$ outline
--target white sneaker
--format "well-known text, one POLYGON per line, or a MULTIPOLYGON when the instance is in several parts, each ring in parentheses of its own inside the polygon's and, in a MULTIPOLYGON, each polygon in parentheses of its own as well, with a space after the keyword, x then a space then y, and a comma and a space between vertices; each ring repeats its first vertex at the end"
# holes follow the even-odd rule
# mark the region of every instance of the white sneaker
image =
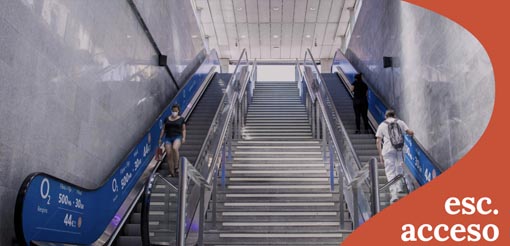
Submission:
POLYGON ((392 204, 398 201, 398 197, 392 197, 390 200, 390 204, 392 204))

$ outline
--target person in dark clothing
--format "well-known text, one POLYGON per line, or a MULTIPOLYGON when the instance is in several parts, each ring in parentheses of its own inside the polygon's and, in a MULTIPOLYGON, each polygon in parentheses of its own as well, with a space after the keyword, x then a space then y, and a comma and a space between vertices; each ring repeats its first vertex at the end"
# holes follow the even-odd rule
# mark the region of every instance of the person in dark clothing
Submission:
POLYGON ((164 126, 161 132, 159 142, 159 146, 163 141, 167 157, 166 157, 169 170, 169 174, 174 177, 177 176, 178 167, 179 159, 179 149, 181 145, 185 143, 186 135, 186 127, 184 122, 184 118, 179 115, 180 107, 177 105, 172 105, 172 114, 165 119, 164 126))
POLYGON ((351 87, 351 91, 354 92, 353 105, 355 113, 356 126, 356 130, 355 134, 360 134, 360 118, 363 117, 365 133, 369 133, 369 126, 367 112, 368 114, 368 102, 367 97, 368 87, 362 80, 362 73, 355 75, 355 80, 351 87))

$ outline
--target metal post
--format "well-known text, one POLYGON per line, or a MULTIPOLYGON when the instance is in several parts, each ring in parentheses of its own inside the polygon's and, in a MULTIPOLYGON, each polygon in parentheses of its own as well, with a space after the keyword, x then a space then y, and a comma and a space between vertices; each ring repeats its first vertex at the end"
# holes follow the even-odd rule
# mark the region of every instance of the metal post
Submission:
POLYGON ((358 184, 356 180, 352 185, 353 199, 353 228, 351 229, 356 229, 359 225, 359 215, 358 190, 358 184))
POLYGON ((216 228, 216 213, 217 195, 217 175, 218 175, 216 171, 217 171, 216 167, 215 170, 213 172, 213 184, 212 197, 213 201, 212 208, 212 223, 214 228, 216 228))
POLYGON ((240 133, 242 117, 242 106, 240 101, 237 101, 237 107, 236 105, 237 111, 237 115, 238 113, 237 120, 237 126, 235 130, 236 132, 236 138, 234 139, 239 139, 240 137, 239 138, 240 133))
POLYGON ((187 187, 187 162, 185 157, 180 157, 180 164, 179 187, 179 197, 178 226, 177 242, 179 246, 185 246, 185 229, 186 225, 185 221, 186 213, 185 209, 186 205, 187 187))
POLYGON ((200 184, 200 196, 199 223, 199 228, 198 243, 196 243, 200 246, 203 246, 203 238, 205 223, 205 188, 204 184, 200 184))
POLYGON ((332 145, 329 145, 329 157, 330 179, 330 184, 331 190, 333 193, 334 189, 334 157, 333 152, 332 145))
POLYGON ((369 162, 370 180, 372 181, 371 194, 372 202, 371 200, 372 206, 372 217, 380 211, 380 205, 379 188, 378 175, 377 160, 376 158, 372 158, 369 162))
POLYGON ((312 137, 315 138, 316 138, 316 134, 315 119, 315 103, 314 101, 311 105, 311 115, 312 123, 311 121, 312 127, 311 125, 312 129, 312 137))
MULTIPOLYGON (((322 146, 323 152, 324 154, 323 159, 326 160, 326 153, 327 139, 329 135, 329 134, 326 133, 327 129, 326 130, 326 125, 324 121, 324 118, 321 117, 322 133, 322 146)), ((331 154, 331 151, 330 152, 331 154)))
POLYGON ((317 122, 315 125, 315 127, 318 129, 315 129, 315 135, 316 133, 315 137, 318 139, 320 139, 320 113, 321 107, 320 109, 319 105, 316 105, 315 110, 315 119, 317 122))
POLYGON ((345 229, 345 198, 343 193, 344 183, 343 177, 341 172, 338 168, 339 171, 337 172, 338 176, 339 184, 339 200, 340 210, 339 208, 340 214, 340 225, 341 229, 345 229))
POLYGON ((232 129, 232 125, 231 127, 230 125, 228 133, 229 132, 227 140, 228 142, 228 160, 231 161, 232 161, 232 132, 231 133, 232 129))
POLYGON ((236 139, 237 139, 238 120, 238 113, 239 109, 238 109, 237 105, 234 106, 233 115, 233 127, 232 125, 231 129, 233 132, 233 138, 236 139))
POLYGON ((223 144, 222 153, 223 151, 222 155, 221 170, 221 181, 222 187, 224 190, 225 186, 225 182, 226 168, 225 169, 226 163, 226 148, 225 144, 223 144))

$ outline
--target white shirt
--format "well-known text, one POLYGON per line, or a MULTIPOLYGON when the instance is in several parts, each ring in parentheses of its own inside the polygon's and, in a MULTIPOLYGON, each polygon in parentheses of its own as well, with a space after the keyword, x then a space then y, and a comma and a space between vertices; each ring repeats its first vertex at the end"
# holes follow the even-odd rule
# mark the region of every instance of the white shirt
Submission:
POLYGON ((403 120, 398 120, 394 118, 390 117, 383 122, 379 125, 376 133, 376 137, 381 138, 382 138, 383 144, 382 155, 384 155, 393 150, 396 150, 391 143, 391 142, 388 129, 390 124, 386 124, 392 122, 397 121, 397 123, 400 127, 402 131, 402 134, 406 134, 406 131, 409 129, 405 122, 401 121, 403 120))

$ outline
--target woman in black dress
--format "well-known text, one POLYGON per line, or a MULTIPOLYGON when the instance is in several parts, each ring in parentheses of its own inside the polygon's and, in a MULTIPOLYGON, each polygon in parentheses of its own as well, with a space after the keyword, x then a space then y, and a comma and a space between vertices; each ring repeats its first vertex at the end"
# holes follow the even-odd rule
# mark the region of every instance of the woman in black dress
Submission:
POLYGON ((184 118, 179 115, 180 108, 177 104, 172 106, 172 113, 169 117, 165 119, 164 126, 161 132, 159 142, 159 146, 163 142, 167 155, 167 163, 169 167, 169 172, 170 176, 176 177, 179 166, 179 149, 181 145, 185 143, 186 135, 186 127, 184 122, 184 118))

